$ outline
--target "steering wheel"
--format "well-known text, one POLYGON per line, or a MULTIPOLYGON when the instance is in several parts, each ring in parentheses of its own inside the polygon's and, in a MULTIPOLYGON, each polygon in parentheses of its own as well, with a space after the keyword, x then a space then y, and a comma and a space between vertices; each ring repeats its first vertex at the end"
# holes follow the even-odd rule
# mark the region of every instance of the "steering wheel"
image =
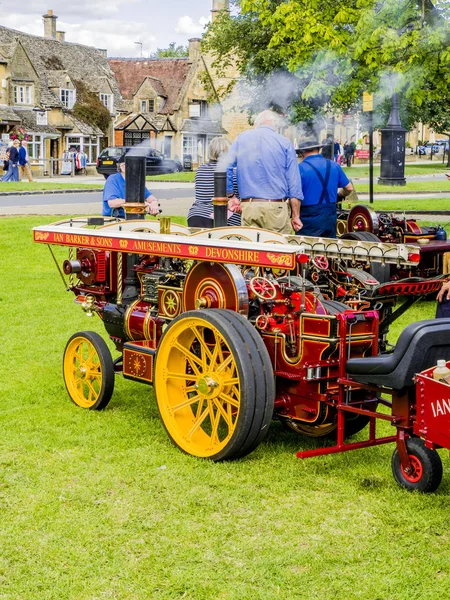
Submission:
POLYGON ((276 294, 276 289, 274 284, 270 281, 264 277, 255 277, 251 279, 249 284, 252 291, 257 297, 263 300, 271 300, 275 298, 276 294))
POLYGON ((329 266, 329 262, 327 258, 324 256, 317 256, 312 259, 313 264, 317 269, 322 270, 328 270, 329 266))
POLYGON ((386 227, 392 225, 392 216, 387 213, 382 213, 378 214, 378 219, 380 224, 386 227))

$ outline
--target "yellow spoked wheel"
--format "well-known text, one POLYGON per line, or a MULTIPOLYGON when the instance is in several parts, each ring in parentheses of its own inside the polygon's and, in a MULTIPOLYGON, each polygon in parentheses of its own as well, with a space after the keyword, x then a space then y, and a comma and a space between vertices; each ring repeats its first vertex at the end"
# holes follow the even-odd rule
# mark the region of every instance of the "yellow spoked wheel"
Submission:
POLYGON ((74 334, 69 340, 65 349, 63 363, 63 374, 66 387, 70 397, 74 403, 83 408, 94 410, 101 410, 107 405, 112 395, 114 387, 114 367, 110 352, 105 342, 97 333, 87 331, 74 334))
POLYGON ((172 441, 185 452, 194 456, 212 459, 216 461, 240 457, 252 451, 265 437, 272 417, 275 392, 273 370, 266 348, 260 336, 242 315, 225 309, 211 309, 199 311, 188 311, 174 320, 166 330, 159 344, 155 372, 155 389, 159 411, 164 425, 172 441))

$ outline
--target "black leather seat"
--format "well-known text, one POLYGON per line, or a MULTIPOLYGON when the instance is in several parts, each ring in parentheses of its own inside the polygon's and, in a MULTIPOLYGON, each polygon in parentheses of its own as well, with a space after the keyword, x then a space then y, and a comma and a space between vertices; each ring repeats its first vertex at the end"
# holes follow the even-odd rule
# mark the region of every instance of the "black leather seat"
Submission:
POLYGON ((408 325, 399 337, 397 345, 392 353, 381 355, 374 357, 349 359, 346 364, 346 371, 356 382, 371 384, 399 390, 414 385, 413 379, 414 375, 436 364, 438 359, 450 360, 450 318, 421 321, 408 325))

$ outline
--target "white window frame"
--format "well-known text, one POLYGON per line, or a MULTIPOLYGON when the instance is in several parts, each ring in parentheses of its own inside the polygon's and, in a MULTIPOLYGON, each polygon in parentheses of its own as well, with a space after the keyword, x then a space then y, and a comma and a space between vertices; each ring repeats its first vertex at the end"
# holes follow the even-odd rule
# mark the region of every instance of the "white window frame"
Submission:
POLYGON ((27 149, 28 155, 31 163, 35 164, 38 163, 42 163, 45 158, 44 153, 45 153, 44 134, 37 133, 39 134, 30 133, 28 134, 27 149))
POLYGON ((60 88, 60 100, 65 107, 71 110, 76 102, 76 89, 62 88, 60 88))
POLYGON ((147 100, 140 100, 140 112, 142 113, 146 113, 147 111, 147 100))
POLYGON ((201 107, 200 103, 191 103, 189 106, 189 117, 192 118, 200 118, 201 114, 201 107))
POLYGON ((197 162, 197 151, 198 139, 197 135, 189 134, 182 134, 182 152, 183 160, 185 155, 190 155, 192 162, 197 162))
POLYGON ((33 101, 32 86, 28 85, 14 85, 14 104, 16 105, 23 104, 28 105, 32 105, 33 101))
POLYGON ((69 151, 70 146, 79 146, 80 151, 85 153, 88 157, 87 164, 95 163, 96 160, 100 152, 100 136, 92 136, 74 135, 66 136, 66 151, 69 151))
POLYGON ((100 93, 99 96, 101 101, 109 111, 111 113, 113 113, 114 107, 114 98, 113 94, 104 93, 100 93))

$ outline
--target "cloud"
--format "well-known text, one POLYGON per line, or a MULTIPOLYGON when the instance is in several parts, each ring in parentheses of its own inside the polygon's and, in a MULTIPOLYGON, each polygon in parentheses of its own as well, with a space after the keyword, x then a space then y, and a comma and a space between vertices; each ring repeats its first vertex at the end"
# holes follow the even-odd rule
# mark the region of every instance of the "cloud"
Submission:
POLYGON ((175 32, 179 34, 191 35, 194 34, 199 34, 204 32, 204 29, 209 20, 208 18, 204 17, 200 17, 199 22, 194 22, 193 18, 189 16, 183 16, 178 19, 177 24, 175 28, 175 32))

